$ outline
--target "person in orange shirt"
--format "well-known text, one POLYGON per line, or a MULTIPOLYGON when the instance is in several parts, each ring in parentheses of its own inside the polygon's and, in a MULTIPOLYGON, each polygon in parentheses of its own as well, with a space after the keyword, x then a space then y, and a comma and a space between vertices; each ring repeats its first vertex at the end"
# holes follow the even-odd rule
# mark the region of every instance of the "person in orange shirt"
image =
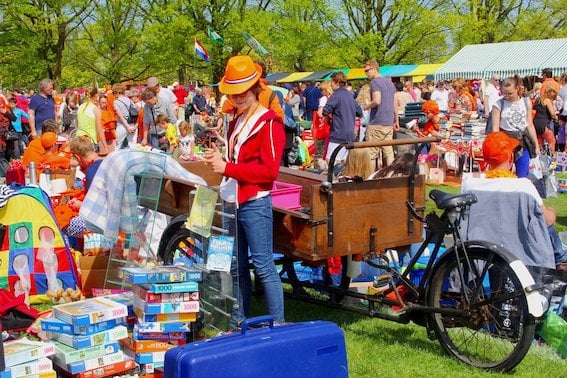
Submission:
POLYGON ((106 142, 106 151, 101 148, 100 155, 106 155, 113 151, 117 148, 116 143, 116 127, 117 121, 115 113, 111 109, 109 105, 109 101, 106 95, 99 95, 98 102, 99 107, 101 110, 101 116, 102 126, 104 130, 104 134, 106 142))
POLYGON ((42 172, 43 170, 48 168, 53 169, 69 169, 71 166, 71 160, 69 157, 58 155, 57 136, 54 132, 48 131, 50 132, 44 132, 40 137, 33 140, 34 144, 30 143, 30 144, 24 153, 23 162, 24 166, 28 166, 30 162, 35 162, 37 167, 38 174, 42 172))
MULTIPOLYGON (((34 138, 29 144, 24 153, 22 159, 23 166, 27 167, 32 161, 39 165, 41 157, 46 153, 45 149, 42 142, 41 138, 34 138)), ((45 132, 54 134, 57 129, 57 123, 53 120, 47 120, 42 123, 42 125, 37 125, 45 132)))
POLYGON ((440 124, 439 111, 439 107, 436 101, 432 100, 428 100, 422 104, 422 110, 425 114, 427 118, 427 121, 424 127, 423 131, 421 131, 416 127, 416 131, 419 136, 425 137, 431 135, 435 136, 439 136, 440 124))
MULTIPOLYGON (((258 102, 266 108, 271 109, 283 120, 284 118, 284 112, 282 108, 278 98, 276 94, 268 85, 265 79, 266 75, 266 71, 265 66, 262 62, 258 63, 254 63, 258 71, 261 72, 260 84, 262 89, 258 97, 258 102)), ((238 110, 234 102, 228 97, 224 102, 222 108, 222 113, 226 114, 235 115, 240 115, 241 112, 238 110)))
POLYGON ((558 93, 560 90, 561 85, 560 87, 559 81, 558 83, 553 76, 553 73, 551 68, 544 68, 542 71, 543 82, 540 91, 540 96, 543 97, 545 96, 548 89, 549 88, 553 89, 554 90, 558 93))

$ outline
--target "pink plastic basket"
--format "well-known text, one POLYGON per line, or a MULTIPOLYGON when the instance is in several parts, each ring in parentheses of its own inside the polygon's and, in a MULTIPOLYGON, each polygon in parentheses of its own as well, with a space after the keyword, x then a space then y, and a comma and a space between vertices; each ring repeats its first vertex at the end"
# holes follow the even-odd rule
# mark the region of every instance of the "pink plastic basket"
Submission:
POLYGON ((272 205, 278 207, 292 210, 296 210, 301 208, 300 199, 300 195, 302 188, 300 185, 286 183, 275 181, 271 192, 272 198, 272 205))

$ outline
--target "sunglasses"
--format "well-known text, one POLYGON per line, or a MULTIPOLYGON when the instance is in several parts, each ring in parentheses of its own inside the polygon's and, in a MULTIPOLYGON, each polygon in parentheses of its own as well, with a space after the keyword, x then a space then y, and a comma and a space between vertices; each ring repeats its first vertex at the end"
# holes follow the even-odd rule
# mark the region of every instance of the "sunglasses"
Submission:
POLYGON ((374 68, 368 68, 363 71, 366 73, 367 73, 373 69, 374 68))

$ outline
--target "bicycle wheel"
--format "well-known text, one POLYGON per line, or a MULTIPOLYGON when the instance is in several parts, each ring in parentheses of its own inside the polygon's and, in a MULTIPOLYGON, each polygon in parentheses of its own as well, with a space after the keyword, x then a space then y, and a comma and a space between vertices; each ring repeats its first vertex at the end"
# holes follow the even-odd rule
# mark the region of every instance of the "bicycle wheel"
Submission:
POLYGON ((467 247, 468 260, 461 255, 457 260, 454 251, 448 251, 435 266, 427 296, 428 306, 440 309, 458 310, 451 313, 431 313, 430 323, 443 349, 449 354, 470 365, 492 371, 510 371, 521 361, 528 351, 535 332, 535 321, 529 314, 526 296, 518 278, 507 262, 494 250, 479 246, 467 247))
POLYGON ((169 265, 174 263, 174 261, 183 263, 189 266, 201 265, 205 264, 203 251, 205 247, 201 243, 190 230, 182 227, 169 237, 169 241, 165 242, 165 247, 161 256, 165 265, 169 265))

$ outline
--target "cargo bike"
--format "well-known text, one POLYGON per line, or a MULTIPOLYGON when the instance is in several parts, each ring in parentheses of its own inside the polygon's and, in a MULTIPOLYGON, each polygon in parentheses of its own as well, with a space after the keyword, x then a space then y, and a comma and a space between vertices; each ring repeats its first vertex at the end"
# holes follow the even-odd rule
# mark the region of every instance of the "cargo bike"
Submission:
MULTIPOLYGON (((416 173, 416 163, 407 176, 350 182, 333 182, 332 172, 337 154, 342 148, 348 149, 434 142, 437 138, 417 138, 383 142, 359 142, 342 144, 332 154, 326 176, 281 167, 278 181, 301 186, 299 210, 274 207, 274 249, 282 255, 276 262, 281 268, 281 277, 292 297, 365 312, 371 316, 403 323, 413 322, 425 327, 430 338, 437 340, 448 354, 467 364, 492 371, 510 371, 521 361, 528 351, 535 333, 536 322, 543 317, 547 309, 541 293, 542 285, 534 280, 524 264, 505 248, 488 241, 464 240, 458 228, 478 199, 472 194, 450 194, 434 189, 429 195, 439 211, 425 215, 425 176, 416 173), (378 289, 362 293, 350 288, 349 265, 358 258, 385 273, 380 279, 388 284, 378 289), (340 282, 334 284, 328 275, 319 283, 304 278, 297 272, 300 266, 325 267, 328 259, 338 257, 342 260, 340 282), (386 252, 393 248, 401 249, 415 243, 422 243, 403 270, 393 267, 386 252), (422 276, 417 279, 410 274, 429 246, 430 256, 422 276), (451 246, 441 251, 447 240, 452 240, 451 246), (354 298, 358 306, 349 305, 349 298, 354 298)), ((204 258, 195 248, 189 248, 195 235, 184 227, 186 209, 191 207, 190 186, 171 178, 166 184, 171 186, 160 202, 160 211, 176 216, 164 232, 160 243, 159 254, 167 264, 176 256, 182 255, 194 262, 204 258)), ((221 179, 211 174, 207 167, 202 164, 188 167, 214 187, 221 179)))

